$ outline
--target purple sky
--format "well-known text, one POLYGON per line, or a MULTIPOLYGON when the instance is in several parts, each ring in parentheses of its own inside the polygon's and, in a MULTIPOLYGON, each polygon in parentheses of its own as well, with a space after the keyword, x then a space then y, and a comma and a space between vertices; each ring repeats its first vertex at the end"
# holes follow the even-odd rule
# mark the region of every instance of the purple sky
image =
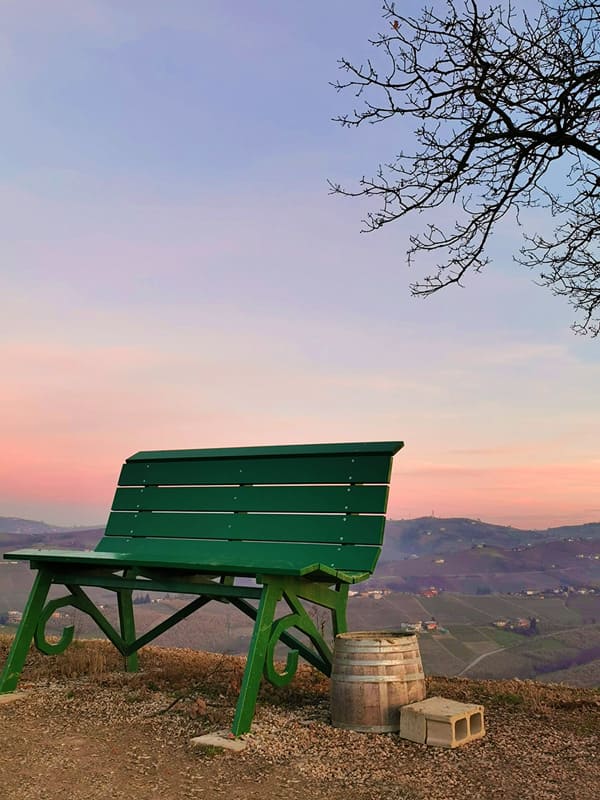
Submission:
POLYGON ((103 522, 123 458, 140 449, 313 442, 404 439, 407 447, 396 456, 390 505, 391 516, 465 515, 508 524, 537 526, 600 519, 600 414, 600 343, 575 337, 570 331, 571 310, 510 262, 519 234, 509 223, 494 244, 495 263, 482 275, 427 301, 410 299, 407 284, 427 270, 422 260, 409 275, 405 263, 407 223, 368 236, 358 233, 366 205, 328 194, 327 178, 352 183, 411 142, 408 129, 392 122, 362 131, 341 130, 330 118, 352 108, 353 97, 335 94, 336 60, 343 55, 358 60, 368 53, 367 39, 383 26, 378 3, 338 1, 315 3, 117 0, 24 0, 4 6, 0 45, 0 85, 3 101, 0 195, 2 254, 0 433, 0 513, 68 524, 103 522))

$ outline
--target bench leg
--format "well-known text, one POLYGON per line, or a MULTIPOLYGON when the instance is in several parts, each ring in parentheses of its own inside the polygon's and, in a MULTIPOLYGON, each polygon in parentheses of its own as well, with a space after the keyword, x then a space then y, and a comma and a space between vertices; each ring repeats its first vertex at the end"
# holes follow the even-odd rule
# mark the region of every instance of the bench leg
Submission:
POLYGON ((349 584, 339 584, 336 591, 337 601, 331 611, 332 615, 332 626, 334 639, 338 634, 347 632, 347 624, 346 615, 347 601, 349 588, 349 584))
POLYGON ((232 728, 232 733, 237 736, 249 731, 251 726, 265 661, 277 604, 282 595, 282 587, 266 584, 264 586, 256 617, 245 670, 232 728))
POLYGON ((20 624, 18 628, 2 673, 0 677, 0 693, 12 692, 16 689, 32 640, 52 582, 52 574, 44 570, 39 570, 34 581, 20 624))
MULTIPOLYGON (((117 594, 119 619, 121 636, 124 642, 128 645, 132 644, 136 640, 135 621, 133 612, 132 595, 132 590, 119 590, 117 594)), ((127 672, 138 672, 138 654, 135 652, 125 657, 125 667, 127 672)))

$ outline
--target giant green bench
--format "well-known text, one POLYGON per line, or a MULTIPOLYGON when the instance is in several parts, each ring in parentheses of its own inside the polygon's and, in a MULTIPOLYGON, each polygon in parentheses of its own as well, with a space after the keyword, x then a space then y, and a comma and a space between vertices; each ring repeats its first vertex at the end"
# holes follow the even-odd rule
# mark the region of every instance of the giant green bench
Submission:
POLYGON ((333 635, 345 631, 348 587, 372 575, 381 549, 393 455, 402 447, 402 442, 359 443, 140 452, 125 460, 104 536, 93 551, 26 549, 4 554, 9 560, 26 560, 37 574, 0 680, 0 692, 15 691, 32 639, 40 651, 47 654, 62 653, 73 640, 73 627, 66 627, 57 643, 46 640, 45 627, 50 618, 60 607, 71 606, 89 615, 124 657, 127 671, 137 670, 137 650, 213 599, 230 603, 255 621, 232 730, 236 736, 250 729, 262 674, 275 685, 286 685, 295 673, 299 655, 328 676, 331 672, 332 651, 302 601, 307 601, 331 611, 333 635), (132 599, 132 591, 181 593, 195 598, 142 636, 136 636, 132 599), (119 630, 115 629, 85 591, 90 586, 115 591, 118 606, 119 630), (273 651, 280 640, 289 648, 284 672, 276 671, 273 651), (66 587, 68 595, 48 600, 48 593, 53 584, 66 587))

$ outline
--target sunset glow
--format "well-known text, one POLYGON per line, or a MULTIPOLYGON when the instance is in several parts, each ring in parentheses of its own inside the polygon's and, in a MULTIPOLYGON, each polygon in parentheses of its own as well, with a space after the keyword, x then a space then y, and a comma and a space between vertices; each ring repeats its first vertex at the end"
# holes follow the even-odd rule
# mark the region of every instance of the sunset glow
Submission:
POLYGON ((407 445, 395 458, 389 509, 390 517, 461 516, 531 528, 600 520, 600 342, 575 337, 568 328, 572 311, 512 264, 513 221, 496 241, 494 265, 459 288, 419 301, 410 298, 404 253, 410 228, 403 224, 369 236, 359 234, 364 207, 328 194, 326 178, 353 181, 401 148, 401 131, 381 126, 363 133, 343 130, 330 121, 347 103, 327 84, 336 78, 336 58, 361 52, 379 24, 378 9, 363 3, 308 4, 302 13, 286 4, 238 4, 234 12, 222 2, 157 4, 25 0, 4 10, 0 72, 5 124, 0 192, 3 250, 0 355, 0 515, 40 519, 56 524, 100 525, 105 522, 122 460, 141 449, 402 439, 407 445))

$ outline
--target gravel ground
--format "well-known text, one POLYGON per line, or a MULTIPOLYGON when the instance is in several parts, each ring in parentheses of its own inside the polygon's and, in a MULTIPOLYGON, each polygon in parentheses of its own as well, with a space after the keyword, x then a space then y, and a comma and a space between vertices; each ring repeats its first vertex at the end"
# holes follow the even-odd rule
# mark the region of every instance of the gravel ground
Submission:
MULTIPOLYGON (((230 725, 244 662, 242 658, 151 647, 142 652, 142 672, 131 675, 121 673, 118 659, 104 642, 73 646, 63 657, 31 655, 22 682, 23 695, 11 702, 0 702, 0 800, 93 800, 134 797, 138 800, 162 800, 226 796, 232 800, 262 798, 349 800, 452 800, 465 798, 515 800, 594 800, 600 796, 600 692, 526 682, 428 678, 428 693, 485 705, 486 737, 454 750, 433 748, 403 740, 394 734, 362 734, 330 727, 326 680, 308 668, 302 668, 294 684, 286 689, 263 688, 247 749, 242 754, 191 746, 190 738, 230 725)), ((0 636, 0 664, 4 659, 8 640, 0 636)))

